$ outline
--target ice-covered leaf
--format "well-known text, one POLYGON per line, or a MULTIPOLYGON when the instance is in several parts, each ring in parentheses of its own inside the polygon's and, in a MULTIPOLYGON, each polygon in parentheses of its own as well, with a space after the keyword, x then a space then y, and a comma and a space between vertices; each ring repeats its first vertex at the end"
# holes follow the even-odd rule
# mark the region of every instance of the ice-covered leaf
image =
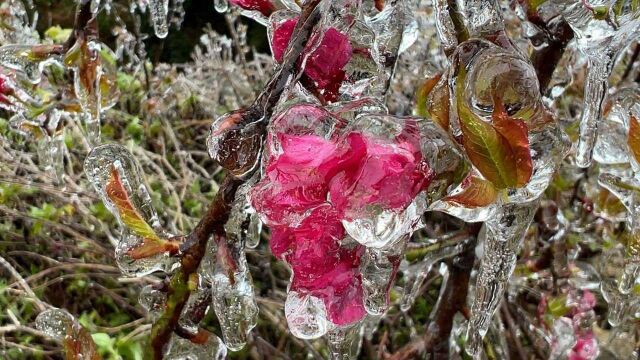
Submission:
POLYGON ((443 198, 442 201, 447 201, 456 203, 469 208, 482 207, 489 205, 496 201, 498 193, 491 182, 475 176, 469 176, 462 184, 462 191, 443 198))
POLYGON ((70 360, 100 360, 101 357, 90 333, 76 321, 74 317, 65 310, 55 308, 51 308, 44 311, 37 316, 36 321, 36 328, 49 336, 62 342, 65 359, 70 360))
POLYGON ((135 208, 121 180, 117 169, 112 166, 110 179, 105 188, 106 192, 106 196, 110 199, 120 213, 120 218, 124 225, 128 227, 133 233, 143 239, 142 243, 129 251, 129 255, 134 259, 140 259, 155 255, 164 252, 168 252, 173 255, 179 251, 179 243, 175 241, 165 240, 160 238, 155 231, 143 218, 135 208))
MULTIPOLYGON (((494 100, 493 123, 485 121, 479 117, 465 104, 463 99, 458 95, 457 100, 457 106, 461 129, 463 135, 462 142, 471 161, 484 177, 491 182, 497 189, 514 188, 524 186, 532 175, 532 166, 526 125, 523 121, 509 118, 506 114, 504 108, 498 100, 494 100)), ((458 93, 462 95, 462 87, 464 76, 463 70, 461 68, 458 80, 458 93)))
POLYGON ((635 116, 631 115, 629 122, 629 128, 628 132, 627 143, 632 154, 636 161, 636 162, 640 163, 640 124, 635 116))

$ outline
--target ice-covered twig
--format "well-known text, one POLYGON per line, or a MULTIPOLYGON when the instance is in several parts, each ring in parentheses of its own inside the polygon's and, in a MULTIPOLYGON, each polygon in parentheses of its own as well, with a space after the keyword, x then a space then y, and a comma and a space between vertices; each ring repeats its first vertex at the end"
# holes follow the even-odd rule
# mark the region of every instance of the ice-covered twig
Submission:
MULTIPOLYGON (((433 359, 449 358, 449 341, 455 314, 463 311, 465 307, 471 271, 474 265, 475 255, 474 251, 476 240, 472 238, 467 248, 463 253, 447 261, 449 275, 441 290, 438 302, 432 312, 432 316, 426 329, 425 336, 408 344, 392 355, 389 359, 398 360, 420 358, 429 353, 433 359)), ((470 237, 476 238, 481 227, 481 223, 470 223, 466 225, 466 230, 470 237)))
POLYGON ((97 36, 97 27, 91 27, 89 22, 95 21, 95 13, 92 12, 91 6, 92 0, 82 0, 78 3, 73 30, 64 44, 62 53, 64 53, 74 45, 78 38, 89 35, 87 32, 91 32, 91 36, 97 36))
MULTIPOLYGON (((188 285, 190 277, 197 274, 197 270, 205 254, 208 241, 213 233, 224 235, 224 224, 227 222, 236 192, 244 181, 228 175, 204 216, 185 240, 181 248, 183 254, 181 260, 181 267, 172 277, 169 283, 165 309, 152 328, 151 335, 145 354, 146 359, 162 359, 164 347, 169 341, 178 324, 183 309, 187 303, 191 293, 188 285)), ((264 91, 256 100, 248 112, 260 118, 268 118, 290 79, 298 77, 296 63, 311 34, 313 29, 320 19, 319 13, 315 10, 321 0, 309 0, 303 6, 302 13, 294 31, 296 35, 287 47, 282 65, 269 82, 264 91)))
POLYGON ((517 0, 525 11, 527 20, 539 28, 539 31, 530 40, 536 45, 531 54, 531 60, 532 64, 536 70, 540 87, 541 93, 544 93, 551 79, 556 67, 562 56, 567 45, 574 38, 574 32, 561 14, 545 22, 539 15, 536 10, 532 8, 530 2, 525 0, 517 0))

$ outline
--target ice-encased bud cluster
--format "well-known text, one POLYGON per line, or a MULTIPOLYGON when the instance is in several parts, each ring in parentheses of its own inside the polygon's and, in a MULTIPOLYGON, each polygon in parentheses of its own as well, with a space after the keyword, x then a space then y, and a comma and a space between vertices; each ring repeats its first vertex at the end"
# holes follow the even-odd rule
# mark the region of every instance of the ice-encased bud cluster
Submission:
POLYGON ((285 308, 288 323, 293 333, 303 338, 319 337, 326 332, 343 331, 360 323, 367 312, 379 316, 387 310, 389 290, 398 268, 407 238, 420 223, 421 214, 427 208, 426 199, 438 199, 453 182, 454 175, 466 167, 460 155, 451 149, 453 145, 445 134, 429 121, 378 114, 361 114, 350 123, 321 107, 309 104, 298 104, 287 108, 273 118, 268 128, 263 163, 263 177, 250 192, 251 203, 272 232, 270 245, 273 253, 291 266, 293 273, 285 308))
POLYGON ((139 167, 130 152, 122 146, 113 144, 106 144, 94 148, 85 159, 84 170, 87 177, 107 208, 118 220, 122 227, 122 235, 116 249, 116 260, 121 270, 128 275, 140 276, 157 271, 171 272, 177 264, 176 258, 172 257, 168 250, 149 254, 142 253, 138 256, 133 255, 136 249, 140 249, 145 244, 149 245, 156 241, 160 242, 167 241, 170 237, 160 225, 158 216, 152 204, 148 191, 141 178, 139 167), (120 186, 125 192, 117 191, 120 186))
POLYGON ((97 143, 100 136, 100 118, 103 111, 112 107, 116 104, 119 94, 116 84, 117 73, 116 56, 111 49, 102 43, 97 41, 81 38, 75 44, 64 56, 64 64, 74 72, 74 91, 82 111, 81 118, 84 124, 88 139, 92 143, 97 143))

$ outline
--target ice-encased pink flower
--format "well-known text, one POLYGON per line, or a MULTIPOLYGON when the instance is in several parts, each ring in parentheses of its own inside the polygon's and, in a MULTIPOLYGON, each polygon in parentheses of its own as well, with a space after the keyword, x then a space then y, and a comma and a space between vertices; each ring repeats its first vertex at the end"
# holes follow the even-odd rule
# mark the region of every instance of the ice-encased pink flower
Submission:
POLYGON ((599 351, 598 343, 593 332, 589 331, 581 336, 577 339, 576 343, 568 355, 568 360, 591 360, 595 359, 598 355, 599 351))
MULTIPOLYGON (((323 32, 321 42, 315 47, 313 38, 303 52, 307 57, 304 73, 310 81, 302 81, 304 85, 321 98, 327 101, 335 101, 338 97, 338 91, 346 76, 343 69, 352 57, 353 51, 348 36, 333 28, 328 28, 323 32)), ((278 24, 273 33, 272 46, 273 56, 277 62, 281 62, 287 46, 291 38, 298 19, 294 18, 278 24)))
POLYGON ((294 274, 290 289, 302 293, 306 293, 322 299, 327 309, 330 320, 334 323, 340 325, 351 323, 360 319, 364 316, 361 282, 358 268, 363 250, 362 246, 346 247, 341 245, 340 241, 344 238, 345 232, 331 204, 325 204, 310 212, 298 227, 273 227, 270 245, 274 255, 284 259, 291 265, 294 274))
POLYGON ((275 11, 275 7, 273 3, 269 0, 230 0, 231 3, 244 9, 249 10, 253 10, 258 11, 264 15, 268 17, 275 11))
POLYGON ((360 320, 364 315, 362 282, 359 267, 364 247, 355 243, 345 246, 345 230, 342 223, 347 212, 355 212, 358 206, 372 205, 392 210, 405 208, 429 181, 427 167, 423 165, 418 140, 403 133, 392 139, 382 139, 354 131, 341 137, 342 124, 330 115, 311 106, 301 105, 288 110, 285 114, 274 119, 267 137, 267 149, 264 178, 250 191, 250 202, 273 232, 270 243, 273 254, 289 263, 293 272, 291 290, 323 299, 330 320, 335 324, 344 325, 360 320))
POLYGON ((420 150, 415 143, 404 141, 395 144, 385 143, 355 132, 348 135, 347 139, 352 149, 360 149, 356 152, 367 154, 362 158, 358 167, 348 169, 340 173, 331 180, 330 189, 330 200, 346 219, 358 218, 368 205, 374 205, 386 210, 405 208, 428 183, 430 179, 428 167, 423 162, 420 150))
POLYGON ((276 134, 277 140, 281 148, 282 153, 277 156, 271 156, 266 166, 264 179, 252 189, 252 203, 255 209, 261 214, 267 225, 292 225, 299 221, 299 215, 325 203, 329 189, 328 183, 333 176, 344 169, 354 166, 361 154, 355 152, 339 143, 314 135, 300 135, 276 134))

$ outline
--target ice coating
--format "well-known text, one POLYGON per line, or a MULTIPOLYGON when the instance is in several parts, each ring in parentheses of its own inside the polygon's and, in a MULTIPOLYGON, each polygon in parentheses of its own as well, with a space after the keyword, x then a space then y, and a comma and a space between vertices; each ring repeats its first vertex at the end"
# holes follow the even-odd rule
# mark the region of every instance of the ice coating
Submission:
POLYGON ((37 32, 31 30, 29 15, 23 2, 19 0, 8 0, 0 4, 0 20, 4 25, 3 29, 0 29, 0 44, 32 44, 37 42, 38 38, 37 32))
POLYGON ((31 83, 36 84, 40 82, 43 70, 46 66, 59 61, 59 57, 54 54, 61 49, 59 45, 18 45, 10 44, 0 47, 0 65, 10 69, 18 71, 24 74, 31 83))
POLYGON ((119 95, 116 85, 117 70, 116 65, 116 55, 105 45, 96 41, 80 38, 66 54, 64 59, 65 65, 74 71, 74 91, 82 110, 81 118, 84 122, 89 141, 97 144, 100 136, 100 119, 102 111, 106 110, 114 106, 119 95))
POLYGON ((456 241, 451 242, 451 239, 442 239, 441 241, 433 243, 428 243, 424 244, 419 247, 414 247, 407 250, 406 257, 409 263, 406 268, 402 268, 405 278, 405 287, 403 296, 400 305, 400 309, 405 312, 409 311, 420 294, 420 291, 429 273, 435 264, 446 258, 450 258, 459 254, 469 246, 466 240, 456 241), (413 260, 417 257, 417 261, 413 260))
POLYGON ((338 360, 349 360, 356 359, 360 351, 363 334, 362 335, 363 327, 362 321, 349 326, 338 327, 329 332, 327 336, 327 341, 331 356, 331 359, 338 360))
POLYGON ((638 8, 625 1, 601 1, 594 7, 585 5, 579 1, 563 1, 557 5, 565 18, 576 34, 578 49, 587 57, 587 77, 584 90, 584 105, 580 123, 580 135, 576 155, 576 164, 581 167, 588 167, 591 163, 598 125, 603 115, 604 103, 608 85, 608 78, 611 73, 614 58, 619 52, 633 37, 637 36, 640 26, 638 19, 638 8), (604 10, 604 17, 597 13, 604 10))
MULTIPOLYGON (((243 270, 236 270, 231 273, 221 271, 216 273, 213 280, 212 292, 213 296, 213 308, 220 323, 224 342, 227 347, 233 351, 241 350, 245 345, 247 335, 257 323, 258 310, 253 290, 251 277, 247 267, 246 261, 244 257, 236 259, 238 268, 243 270)), ((222 256, 219 251, 218 256, 222 256)))
POLYGON ((160 226, 157 214, 151 203, 149 194, 141 178, 139 168, 130 152, 122 146, 113 144, 106 144, 94 148, 85 160, 84 170, 87 177, 107 208, 118 220, 122 227, 122 235, 119 243, 116 248, 116 259, 120 268, 124 273, 137 276, 143 275, 159 270, 167 272, 171 272, 177 260, 169 254, 177 252, 177 246, 164 231, 160 226))
POLYGON ((222 360, 227 358, 227 349, 222 341, 215 335, 208 332, 206 332, 207 340, 203 343, 194 343, 177 335, 173 335, 169 343, 167 352, 163 359, 172 360, 198 360, 202 359, 215 360, 222 360))
POLYGON ((526 203, 503 204, 494 216, 485 222, 486 232, 484 243, 484 253, 475 287, 475 293, 471 308, 471 317, 467 337, 466 351, 475 357, 479 355, 482 347, 482 339, 487 332, 493 315, 501 302, 508 280, 514 269, 518 251, 527 229, 532 220, 538 205, 537 201, 526 203))
POLYGON ((149 0, 149 7, 150 15, 156 36, 159 38, 165 38, 168 34, 169 29, 168 18, 169 4, 169 0, 149 0))
POLYGON ((251 219, 251 214, 247 212, 246 197, 250 187, 255 181, 251 180, 246 184, 242 185, 237 191, 229 219, 225 225, 226 237, 216 237, 217 253, 217 261, 213 269, 212 286, 213 308, 220 323, 224 342, 230 350, 237 351, 243 348, 247 340, 247 335, 257 325, 258 310, 251 277, 246 260, 244 251, 251 219))
POLYGON ((351 326, 364 318, 366 311, 377 314, 383 313, 388 305, 388 292, 398 267, 401 253, 407 237, 419 224, 422 211, 426 208, 424 190, 428 191, 433 198, 438 198, 452 181, 446 174, 458 171, 462 163, 458 154, 445 150, 446 136, 433 125, 410 118, 401 118, 383 115, 362 115, 347 127, 344 120, 317 106, 302 104, 292 106, 276 116, 268 129, 263 179, 254 186, 250 193, 251 204, 271 230, 271 247, 273 254, 291 265, 293 275, 285 308, 289 324, 295 334, 304 338, 320 336, 335 327, 351 326), (428 157, 423 156, 423 149, 429 149, 428 157), (431 166, 438 170, 437 174, 431 171, 431 166), (372 247, 365 250, 364 245, 372 247))

